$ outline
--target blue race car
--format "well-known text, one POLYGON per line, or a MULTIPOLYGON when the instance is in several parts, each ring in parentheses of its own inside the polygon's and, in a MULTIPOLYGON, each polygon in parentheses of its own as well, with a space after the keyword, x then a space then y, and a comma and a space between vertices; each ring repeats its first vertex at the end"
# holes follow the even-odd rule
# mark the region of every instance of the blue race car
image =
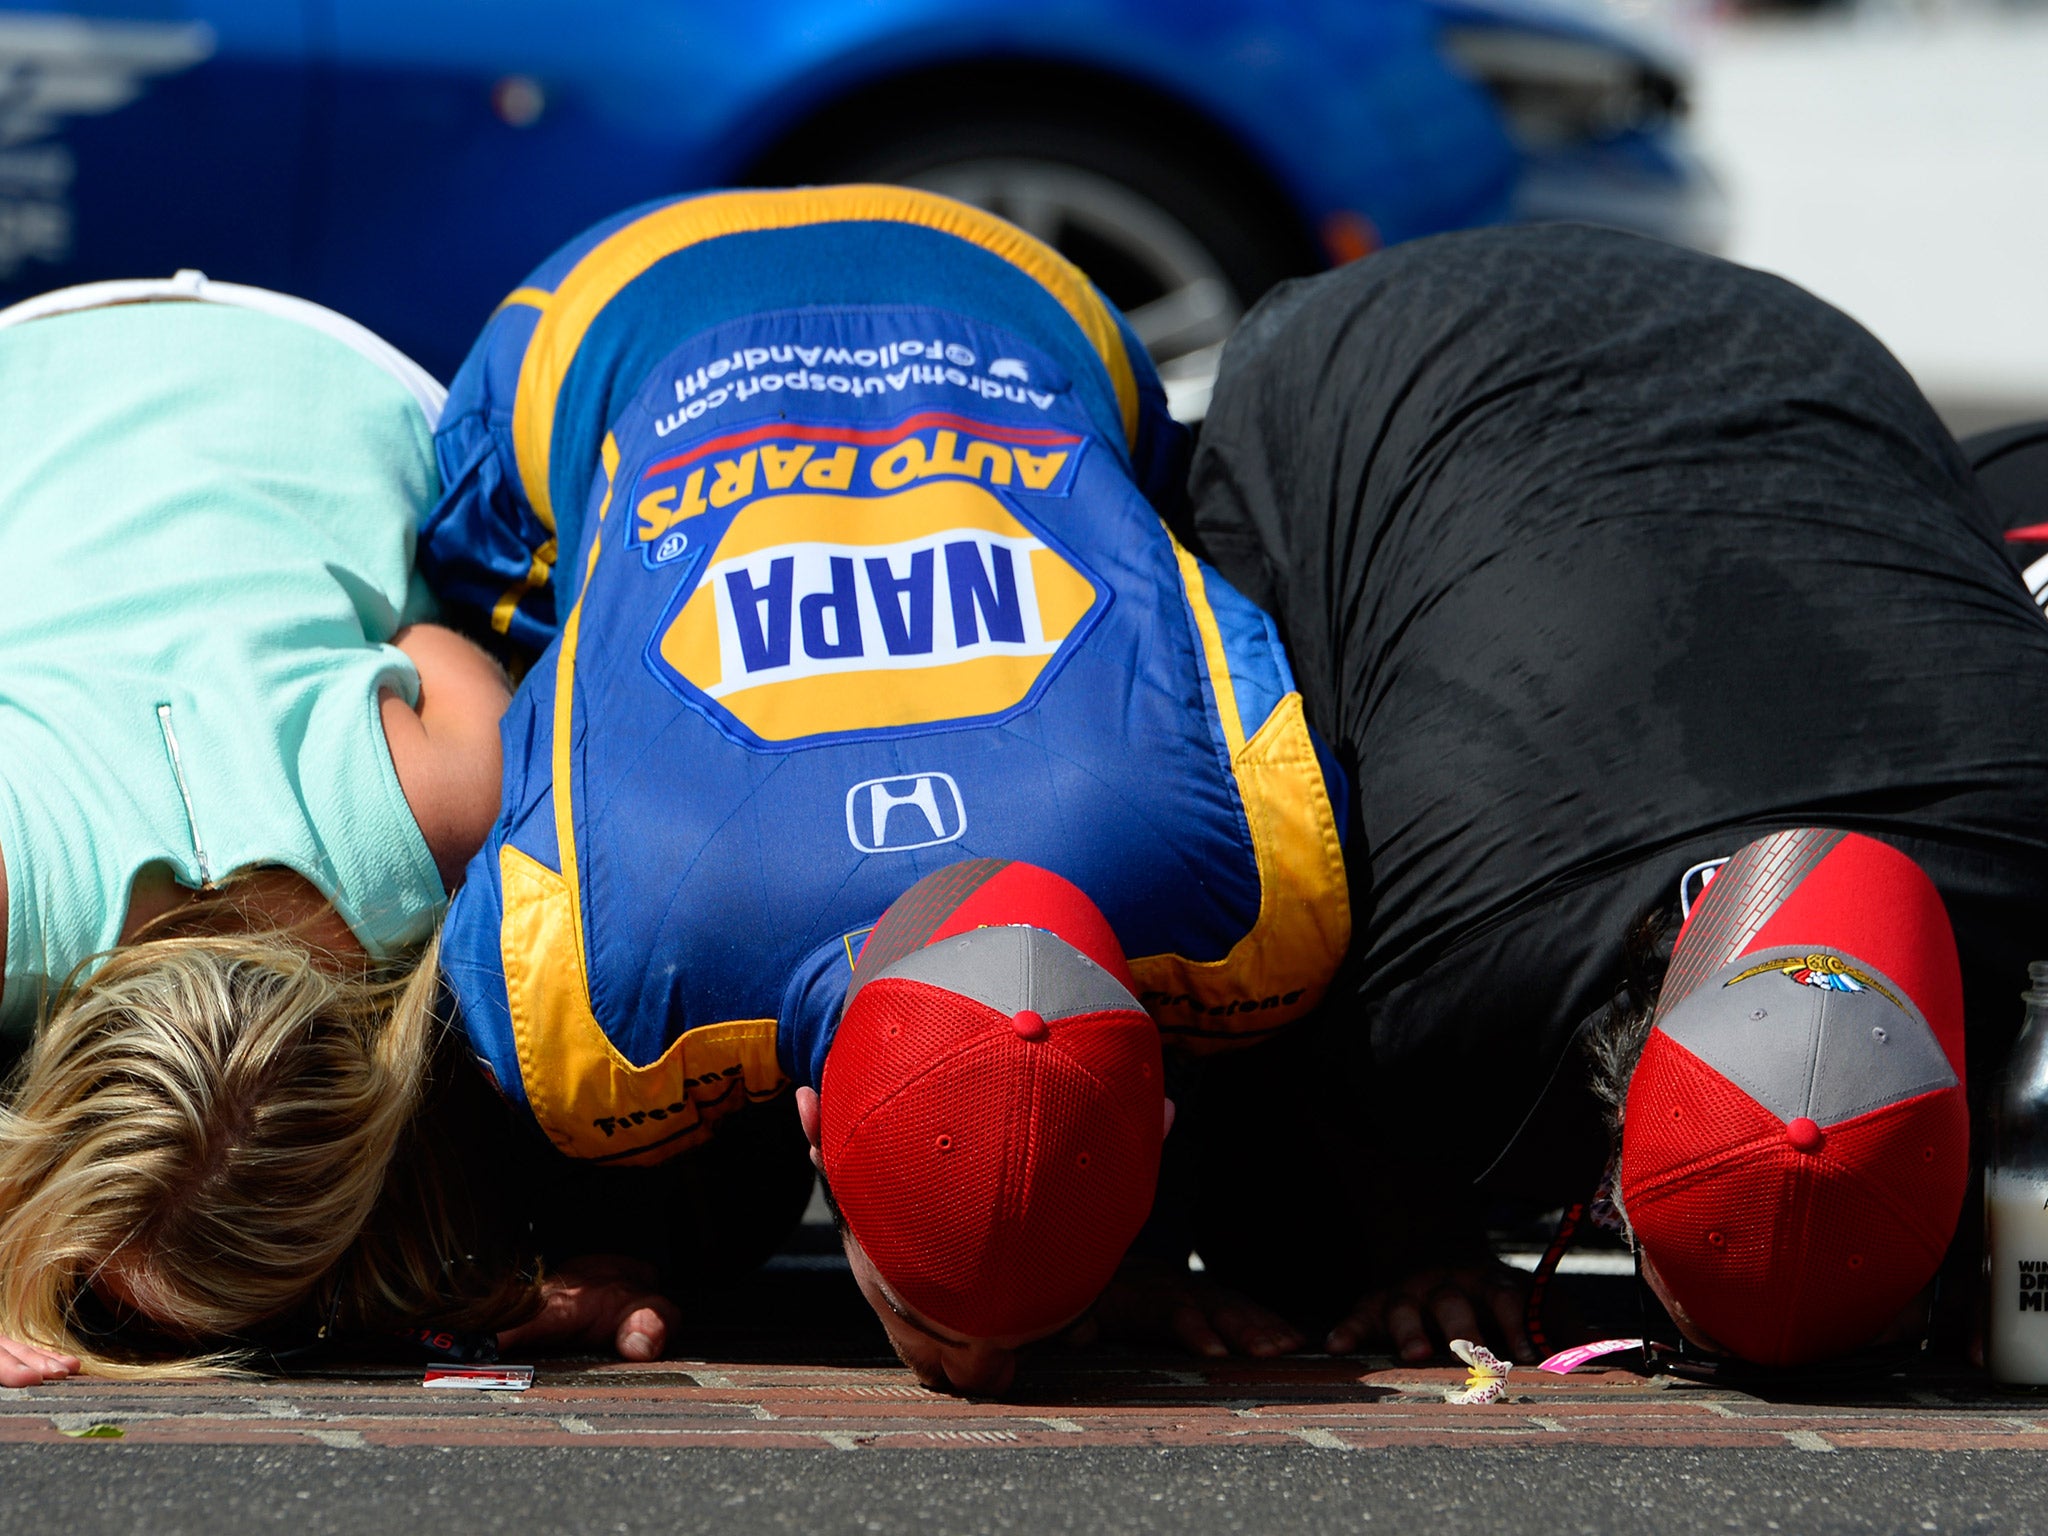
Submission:
POLYGON ((0 304, 61 284, 187 268, 305 295, 362 320, 445 377, 496 302, 540 257, 595 220, 641 201, 697 187, 844 180, 901 180, 980 202, 1041 235, 1079 262, 1134 321, 1159 361, 1180 414, 1200 415, 1221 343, 1245 306, 1272 282, 1429 232, 1517 217, 1583 217, 1706 245, 1718 237, 1720 199, 1682 145, 1683 74, 1667 56, 1605 24, 1532 0, 582 0, 0 0, 0 304))

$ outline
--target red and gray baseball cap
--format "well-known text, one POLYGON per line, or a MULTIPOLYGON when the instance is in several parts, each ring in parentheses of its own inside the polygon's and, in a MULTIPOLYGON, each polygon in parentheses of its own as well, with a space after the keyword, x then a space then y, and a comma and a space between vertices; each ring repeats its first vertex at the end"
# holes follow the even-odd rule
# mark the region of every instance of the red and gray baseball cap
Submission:
POLYGON ((1627 1092, 1619 1183, 1628 1218, 1659 1279, 1696 1326, 1733 1353, 1763 1365, 1793 1365, 1852 1349, 1873 1339, 1931 1279, 1954 1232, 1969 1170, 1961 979, 1952 929, 1934 884, 1910 857, 1871 837, 1799 828, 1746 845, 1717 873, 1681 928, 1647 1042, 1627 1092))
POLYGON ((983 858, 956 864, 923 878, 887 910, 861 951, 820 1083, 821 1149, 827 1178, 847 1226, 894 1293, 931 1322, 973 1337, 1029 1335, 1057 1326, 1085 1309, 1107 1283, 1149 1212, 1157 1180, 1163 1132, 1163 1077, 1158 1030, 1136 999, 1120 945, 1104 916, 1079 889, 1046 869, 983 858))

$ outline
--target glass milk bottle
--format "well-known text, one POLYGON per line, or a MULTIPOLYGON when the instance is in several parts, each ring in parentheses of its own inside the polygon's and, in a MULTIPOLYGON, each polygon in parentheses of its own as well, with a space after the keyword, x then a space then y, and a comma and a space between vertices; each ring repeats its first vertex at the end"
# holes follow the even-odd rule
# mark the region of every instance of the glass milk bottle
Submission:
POLYGON ((1987 1255, 1990 1280, 1987 1355, 1993 1378, 2014 1385, 2048 1385, 2048 962, 2032 963, 2024 1026, 1993 1089, 1990 1150, 1986 1168, 1987 1255))

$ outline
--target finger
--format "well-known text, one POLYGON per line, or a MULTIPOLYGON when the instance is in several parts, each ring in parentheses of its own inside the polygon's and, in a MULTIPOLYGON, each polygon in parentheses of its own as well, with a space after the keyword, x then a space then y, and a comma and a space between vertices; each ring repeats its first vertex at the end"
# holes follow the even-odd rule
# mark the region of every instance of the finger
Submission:
POLYGON ((642 1307, 629 1312, 617 1325, 614 1338, 614 1346, 619 1359, 638 1362, 649 1362, 659 1359, 666 1346, 668 1325, 652 1308, 642 1307))
MULTIPOLYGON (((620 1348, 628 1331, 624 1321, 637 1310, 653 1306, 658 1299, 644 1286, 619 1280, 568 1286, 550 1298, 550 1309, 556 1320, 552 1336, 553 1342, 601 1351, 620 1348)), ((640 1347, 659 1342, 649 1338, 640 1347)))
POLYGON ((8 1339, 1 1340, 23 1363, 41 1368, 50 1375, 59 1376, 77 1371, 81 1365, 77 1357, 52 1351, 17 1341, 8 1339))
POLYGON ((39 1366, 50 1376, 62 1376, 78 1369, 80 1363, 76 1357, 57 1353, 35 1346, 16 1343, 15 1347, 28 1363, 39 1366))
POLYGON ((21 1387, 36 1385, 48 1380, 60 1379, 76 1370, 79 1363, 75 1357, 58 1355, 0 1338, 0 1386, 21 1387))
POLYGON ((1325 1349, 1332 1354, 1348 1354, 1356 1352, 1366 1343, 1384 1337, 1384 1296, 1376 1292, 1361 1298, 1349 1314, 1332 1329, 1326 1338, 1325 1349))
POLYGON ((648 1300, 640 1288, 620 1283, 608 1283, 598 1286, 581 1287, 575 1294, 573 1320, 567 1334, 568 1341, 596 1350, 616 1348, 624 1333, 624 1319, 648 1300))
POLYGON ((1395 1355, 1402 1360, 1413 1362, 1428 1360, 1434 1355, 1435 1349, 1424 1324, 1421 1308, 1413 1301, 1403 1298, 1392 1303, 1386 1311, 1386 1332, 1395 1355))
POLYGON ((1180 1302, 1174 1309, 1171 1319, 1172 1335, 1190 1352, 1212 1358, 1227 1357, 1231 1349, 1211 1326, 1205 1310, 1191 1299, 1180 1302))
POLYGON ((1527 1310, 1526 1287, 1518 1281, 1502 1278, 1489 1285, 1490 1309, 1502 1340, 1518 1362, 1533 1363, 1538 1356, 1527 1330, 1527 1310))
POLYGON ((680 1313, 666 1298, 652 1295, 639 1297, 620 1322, 615 1333, 615 1346, 621 1359, 636 1361, 652 1361, 660 1359, 666 1350, 671 1331, 680 1326, 680 1313))
POLYGON ((1282 1318, 1253 1302, 1239 1298, 1231 1298, 1211 1307, 1210 1322, 1236 1352, 1260 1358, 1268 1358, 1298 1350, 1304 1342, 1298 1332, 1282 1318))
POLYGON ((1461 1290, 1447 1284, 1435 1290, 1429 1301, 1429 1316, 1434 1322, 1443 1340, 1463 1339, 1484 1343, 1484 1337, 1479 1317, 1470 1298, 1461 1290))
POLYGON ((43 1373, 40 1367, 24 1360, 9 1341, 0 1340, 0 1387, 17 1388, 40 1384, 43 1379, 43 1373))

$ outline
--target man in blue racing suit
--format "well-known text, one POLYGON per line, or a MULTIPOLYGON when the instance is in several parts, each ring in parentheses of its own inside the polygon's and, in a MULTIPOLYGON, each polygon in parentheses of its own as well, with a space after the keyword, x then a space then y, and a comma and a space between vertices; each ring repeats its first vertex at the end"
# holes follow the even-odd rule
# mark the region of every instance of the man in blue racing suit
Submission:
MULTIPOLYGON (((742 1107, 821 1085, 862 941, 892 902, 924 876, 967 859, 1023 861, 1062 876, 1101 909, 1128 959, 1132 988, 1169 1043, 1197 1053, 1266 1036, 1316 1003, 1346 950, 1350 923, 1334 791, 1270 621, 1172 540, 1155 509, 1178 501, 1185 443, 1136 338, 1075 268, 1022 232, 967 206, 902 188, 853 187, 714 194, 635 210, 596 228, 548 260, 495 314, 456 381, 437 443, 449 491, 421 533, 421 564, 446 599, 533 660, 506 724, 502 813, 448 915, 442 965, 476 1057, 562 1155, 607 1167, 646 1167, 701 1145, 742 1107)), ((1008 1353, 939 1326, 954 1345, 912 1361, 929 1380, 965 1387, 1008 1381, 1008 1353)))

